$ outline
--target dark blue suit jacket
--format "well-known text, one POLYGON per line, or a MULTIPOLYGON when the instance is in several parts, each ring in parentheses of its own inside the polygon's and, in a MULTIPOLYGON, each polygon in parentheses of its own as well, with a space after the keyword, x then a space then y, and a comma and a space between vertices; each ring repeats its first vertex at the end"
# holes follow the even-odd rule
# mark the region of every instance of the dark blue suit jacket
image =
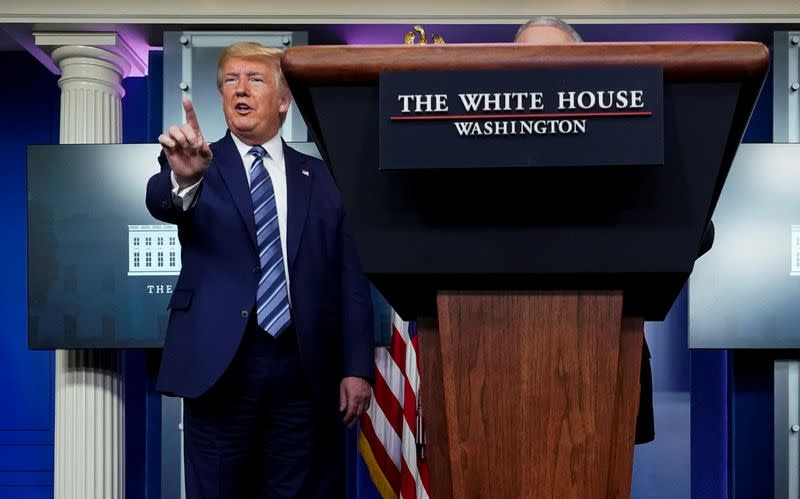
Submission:
MULTIPOLYGON (((169 305, 171 310, 156 389, 163 393, 192 398, 203 394, 218 380, 234 357, 254 305, 257 284, 260 276, 252 201, 241 157, 229 133, 211 146, 213 159, 204 177, 194 206, 185 212, 173 206, 169 166, 163 153, 159 159, 162 170, 148 181, 146 201, 150 213, 161 221, 177 224, 182 250, 182 269, 169 305)), ((287 252, 293 318, 303 367, 318 400, 338 405, 338 384, 344 376, 372 377, 374 353, 369 285, 362 273, 353 241, 347 230, 339 193, 327 168, 321 161, 293 150, 284 143, 287 189, 287 252)))

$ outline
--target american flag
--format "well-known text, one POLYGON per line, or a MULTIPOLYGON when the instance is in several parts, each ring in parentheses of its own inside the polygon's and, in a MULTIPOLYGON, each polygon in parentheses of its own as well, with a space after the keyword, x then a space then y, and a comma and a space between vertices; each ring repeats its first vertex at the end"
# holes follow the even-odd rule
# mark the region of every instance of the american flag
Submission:
POLYGON ((375 356, 376 371, 373 402, 367 412, 362 415, 360 421, 359 449, 369 470, 372 479, 383 499, 428 499, 429 484, 427 463, 424 458, 424 437, 419 400, 420 373, 417 355, 418 343, 415 324, 403 321, 392 311, 392 333, 389 347, 377 348, 375 356))

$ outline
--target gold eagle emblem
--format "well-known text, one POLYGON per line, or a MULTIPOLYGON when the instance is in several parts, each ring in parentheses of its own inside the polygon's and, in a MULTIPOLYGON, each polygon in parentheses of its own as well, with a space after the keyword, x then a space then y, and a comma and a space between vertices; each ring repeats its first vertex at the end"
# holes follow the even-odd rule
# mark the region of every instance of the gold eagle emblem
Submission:
MULTIPOLYGON (((404 40, 404 44, 414 44, 425 45, 429 44, 424 27, 420 25, 414 25, 413 30, 405 34, 404 40), (416 40, 418 32, 420 36, 419 41, 416 40)), ((437 34, 433 34, 432 37, 433 44, 445 44, 443 37, 437 34)))

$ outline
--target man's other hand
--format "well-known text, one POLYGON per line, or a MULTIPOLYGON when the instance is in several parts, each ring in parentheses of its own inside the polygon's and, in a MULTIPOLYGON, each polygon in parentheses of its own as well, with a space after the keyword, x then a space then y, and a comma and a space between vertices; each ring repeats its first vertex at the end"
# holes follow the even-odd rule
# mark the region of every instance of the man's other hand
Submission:
POLYGON ((204 139, 191 100, 187 98, 182 101, 186 116, 187 123, 179 127, 174 125, 169 128, 168 132, 159 136, 158 140, 161 145, 178 184, 181 189, 188 187, 200 181, 208 168, 212 158, 212 152, 208 144, 204 139))
POLYGON ((345 377, 340 384, 340 404, 339 411, 345 413, 343 421, 348 427, 352 427, 360 415, 364 413, 369 408, 372 396, 372 391, 368 382, 362 378, 356 377, 345 377))

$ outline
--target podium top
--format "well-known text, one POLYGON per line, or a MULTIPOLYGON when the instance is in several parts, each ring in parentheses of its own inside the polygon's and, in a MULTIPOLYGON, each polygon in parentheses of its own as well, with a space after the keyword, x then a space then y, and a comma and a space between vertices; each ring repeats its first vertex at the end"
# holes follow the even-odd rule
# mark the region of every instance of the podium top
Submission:
MULTIPOLYGON (((684 42, 680 43, 586 43, 562 45, 487 44, 368 46, 310 46, 289 48, 282 56, 282 67, 294 97, 339 188, 365 274, 406 320, 435 313, 437 290, 623 290, 626 314, 663 320, 691 272, 721 189, 769 68, 769 52, 763 44, 746 42, 684 42), (662 67, 664 82, 664 167, 610 164, 590 167, 436 168, 407 171, 379 170, 379 79, 382 72, 461 71, 631 67, 662 67)), ((423 156, 443 146, 431 138, 408 151, 423 156)), ((625 133, 612 137, 620 147, 628 147, 625 133)), ((538 144, 535 137, 524 145, 535 152, 538 144)))
POLYGON ((301 84, 363 84, 377 81, 380 73, 386 71, 475 70, 540 68, 634 66, 662 66, 666 81, 732 81, 751 82, 759 87, 769 66, 769 51, 763 44, 752 42, 684 42, 626 43, 586 43, 561 45, 488 44, 418 45, 305 46, 288 48, 282 57, 282 68, 287 78, 301 84))

